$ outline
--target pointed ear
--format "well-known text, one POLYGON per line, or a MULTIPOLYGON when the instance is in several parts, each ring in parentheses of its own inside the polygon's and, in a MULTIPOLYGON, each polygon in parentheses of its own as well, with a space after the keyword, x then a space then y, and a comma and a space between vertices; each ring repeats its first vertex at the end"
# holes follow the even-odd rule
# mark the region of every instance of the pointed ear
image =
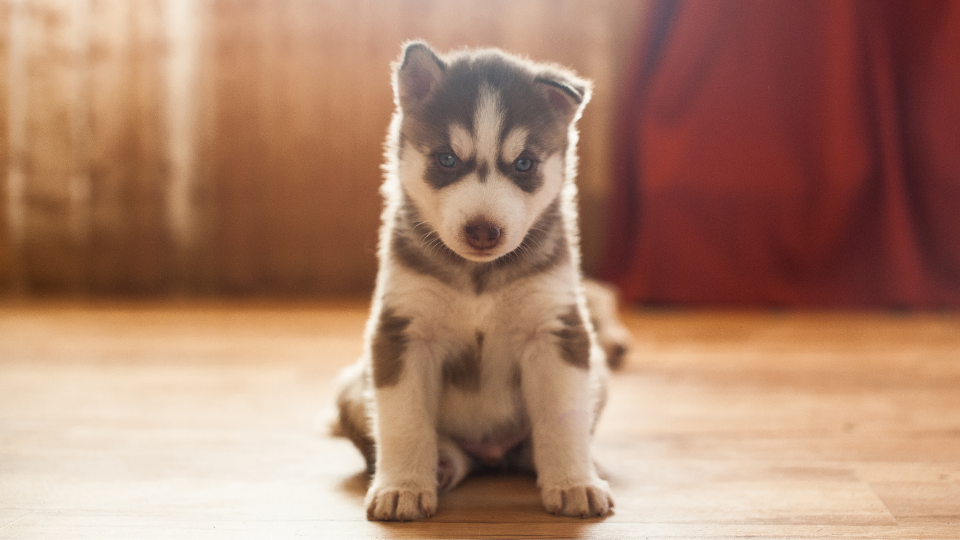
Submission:
POLYGON ((553 72, 545 72, 536 77, 535 80, 552 108, 570 123, 578 119, 583 108, 591 97, 592 85, 589 81, 575 76, 569 73, 553 72))
POLYGON ((401 57, 396 66, 394 82, 395 95, 398 105, 403 109, 423 102, 432 92, 441 78, 446 67, 442 60, 432 50, 425 42, 415 41, 405 44, 401 57))

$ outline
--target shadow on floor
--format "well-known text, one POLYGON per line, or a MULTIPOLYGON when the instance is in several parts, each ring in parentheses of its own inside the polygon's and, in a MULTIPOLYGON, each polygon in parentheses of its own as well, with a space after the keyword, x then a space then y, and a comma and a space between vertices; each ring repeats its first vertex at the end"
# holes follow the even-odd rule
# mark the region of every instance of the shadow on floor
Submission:
MULTIPOLYGON (((516 537, 542 534, 552 538, 579 538, 585 536, 590 526, 602 522, 606 518, 582 519, 553 516, 544 511, 540 501, 539 491, 533 475, 481 473, 470 476, 459 486, 449 493, 441 495, 437 515, 425 521, 404 523, 373 523, 388 537, 433 539, 468 536, 473 537, 516 537)), ((369 474, 363 471, 343 479, 339 486, 342 491, 357 503, 357 513, 364 513, 363 498, 370 482, 369 474)))

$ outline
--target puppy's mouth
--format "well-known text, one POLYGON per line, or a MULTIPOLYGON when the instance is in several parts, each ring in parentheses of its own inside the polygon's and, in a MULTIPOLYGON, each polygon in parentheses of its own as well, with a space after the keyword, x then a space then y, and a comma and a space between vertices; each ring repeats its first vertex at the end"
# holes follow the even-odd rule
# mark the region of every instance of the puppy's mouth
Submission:
POLYGON ((482 250, 471 249, 458 253, 464 258, 476 262, 490 262, 502 256, 499 250, 482 250))
POLYGON ((497 223, 481 218, 468 221, 462 229, 460 244, 463 250, 458 250, 464 258, 477 262, 489 262, 502 255, 505 237, 503 227, 497 223))

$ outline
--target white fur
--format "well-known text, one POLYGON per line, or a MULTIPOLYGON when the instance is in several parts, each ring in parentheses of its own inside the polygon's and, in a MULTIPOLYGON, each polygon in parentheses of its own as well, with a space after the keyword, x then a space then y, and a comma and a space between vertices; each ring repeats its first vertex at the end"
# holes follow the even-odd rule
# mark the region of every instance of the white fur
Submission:
POLYGON ((500 107, 500 97, 498 93, 487 85, 482 85, 479 92, 479 96, 474 117, 474 130, 473 134, 478 152, 478 158, 490 164, 495 164, 499 152, 497 152, 498 142, 504 119, 500 107))

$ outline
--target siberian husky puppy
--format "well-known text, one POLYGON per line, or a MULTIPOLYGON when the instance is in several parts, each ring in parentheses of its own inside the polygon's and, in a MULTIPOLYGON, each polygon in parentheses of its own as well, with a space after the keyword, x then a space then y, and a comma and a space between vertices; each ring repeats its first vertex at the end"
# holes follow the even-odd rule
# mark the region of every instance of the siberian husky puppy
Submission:
POLYGON ((606 348, 617 357, 625 350, 626 330, 616 321, 609 293, 590 285, 602 312, 591 317, 580 271, 575 178, 577 133, 574 126, 590 96, 590 83, 557 66, 538 64, 494 50, 464 51, 441 57, 422 41, 406 44, 394 71, 395 111, 386 143, 385 179, 381 190, 385 200, 379 244, 379 272, 361 360, 342 374, 335 433, 350 438, 363 454, 374 476, 365 500, 369 520, 416 520, 434 515, 439 494, 454 487, 477 467, 534 471, 547 512, 579 517, 608 515, 614 505, 608 484, 598 476, 590 451, 591 435, 606 398, 607 357, 593 326, 606 327, 606 348))

